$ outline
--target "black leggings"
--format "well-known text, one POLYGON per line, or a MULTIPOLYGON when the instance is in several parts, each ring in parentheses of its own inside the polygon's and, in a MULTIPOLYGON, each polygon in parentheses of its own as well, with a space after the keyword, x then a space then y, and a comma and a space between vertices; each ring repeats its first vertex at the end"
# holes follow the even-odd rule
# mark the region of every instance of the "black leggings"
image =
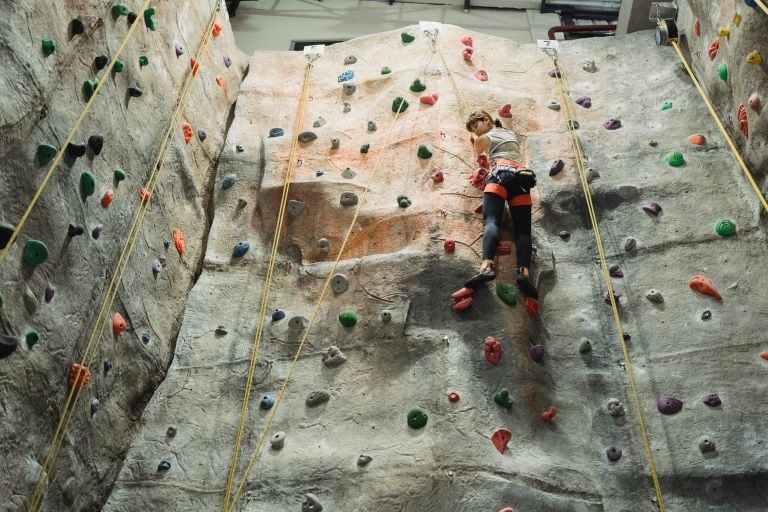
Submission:
MULTIPOLYGON (((499 243, 500 229, 505 202, 503 198, 497 194, 486 192, 483 196, 483 220, 484 226, 483 253, 483 260, 493 260, 499 243)), ((530 268, 532 247, 531 234, 531 216, 532 208, 529 204, 522 206, 509 206, 510 213, 516 238, 517 267, 530 268)))

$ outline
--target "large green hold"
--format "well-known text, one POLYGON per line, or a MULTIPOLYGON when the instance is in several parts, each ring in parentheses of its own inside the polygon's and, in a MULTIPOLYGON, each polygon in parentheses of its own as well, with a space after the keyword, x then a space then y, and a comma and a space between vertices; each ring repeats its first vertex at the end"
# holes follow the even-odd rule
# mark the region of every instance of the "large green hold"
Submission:
POLYGON ((406 100, 401 97, 396 97, 392 104, 392 111, 396 113, 399 112, 404 112, 408 108, 409 104, 406 100))
POLYGON ((409 411, 407 415, 407 422, 409 426, 414 429, 419 429, 424 427, 427 423, 428 419, 428 415, 423 409, 418 406, 413 406, 409 411))
POLYGON ((416 78, 412 83, 410 87, 410 90, 414 92, 421 92, 425 90, 426 90, 426 85, 422 83, 421 83, 420 79, 416 78))
POLYGON ((432 153, 428 148, 427 146, 422 144, 418 146, 417 156, 422 159, 426 159, 431 158, 433 154, 432 153))
POLYGON ((736 231, 736 226, 734 222, 729 219, 724 218, 717 221, 715 228, 716 233, 723 237, 735 235, 736 231))
POLYGON ((369 152, 370 146, 370 144, 365 144, 360 147, 360 153, 361 153, 365 154, 369 152))
POLYGON ((672 102, 668 101, 665 101, 662 103, 661 110, 667 110, 672 108, 672 102))
POLYGON ((44 165, 50 162, 54 157, 58 151, 56 147, 46 144, 39 144, 36 153, 36 159, 40 165, 44 165))
POLYGON ((397 202, 399 207, 403 208, 407 208, 408 207, 412 204, 410 199, 407 196, 401 195, 397 197, 397 202))
POLYGON ((39 335, 36 331, 32 330, 29 330, 31 331, 27 332, 25 337, 28 348, 31 349, 39 340, 39 335))
POLYGON ((515 287, 507 283, 500 283, 496 285, 496 292, 498 297, 506 304, 513 307, 516 303, 516 291, 515 287))
POLYGON ((113 66, 113 72, 118 73, 123 72, 125 67, 125 65, 124 61, 117 59, 119 60, 116 60, 113 66))
POLYGON ((402 32, 401 35, 401 39, 403 43, 409 43, 414 41, 416 37, 406 32, 402 32))
POLYGON ((506 408, 512 408, 512 401, 509 395, 509 389, 503 388, 499 390, 494 394, 494 401, 500 406, 506 408))
POLYGON ((99 82, 95 77, 94 79, 85 80, 83 84, 83 94, 88 101, 92 96, 98 86, 99 82))
POLYGON ((49 255, 47 246, 43 242, 36 240, 28 240, 24 247, 22 255, 24 262, 31 266, 36 266, 45 262, 49 255))
POLYGON ((126 176, 125 171, 122 169, 116 169, 114 172, 114 178, 117 183, 121 182, 121 181, 125 180, 126 176))
POLYGON ((667 155, 666 158, 667 163, 671 166, 678 167, 683 166, 685 162, 682 152, 676 151, 667 155))
POLYGON ((142 68, 147 65, 149 64, 149 62, 148 57, 142 55, 142 56, 139 57, 139 64, 142 68))
POLYGON ((155 31, 157 27, 157 21, 152 18, 156 13, 156 9, 153 5, 144 10, 144 20, 146 25, 151 31, 155 31))
POLYGON ((356 315, 354 311, 350 310, 343 310, 339 315, 339 320, 342 325, 346 327, 351 327, 357 324, 357 320, 356 315))
POLYGON ((117 3, 112 6, 112 13, 116 16, 127 16, 130 12, 128 7, 125 4, 121 3, 117 3))
POLYGON ((55 40, 48 38, 44 38, 42 41, 42 48, 44 56, 48 56, 55 52, 56 44, 55 40))
POLYGON ((719 66, 718 70, 718 74, 720 78, 724 81, 726 81, 728 77, 728 70, 727 65, 724 63, 719 66))
POLYGON ((88 171, 84 171, 81 175, 80 182, 80 186, 81 196, 84 201, 88 197, 94 194, 95 190, 95 179, 93 175, 88 171))
POLYGON ((385 66, 381 68, 381 75, 391 74, 391 70, 389 67, 385 66))

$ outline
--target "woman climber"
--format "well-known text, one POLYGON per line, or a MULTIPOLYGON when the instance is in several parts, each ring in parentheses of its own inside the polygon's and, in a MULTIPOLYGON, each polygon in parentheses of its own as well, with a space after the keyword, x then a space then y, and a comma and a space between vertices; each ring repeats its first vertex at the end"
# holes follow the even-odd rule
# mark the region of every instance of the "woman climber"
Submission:
POLYGON ((508 204, 516 238, 517 274, 517 283, 523 294, 534 299, 538 299, 538 294, 530 275, 531 255, 532 251, 531 228, 532 201, 529 191, 535 184, 535 174, 524 166, 520 147, 515 133, 502 127, 498 120, 493 120, 490 114, 484 111, 476 111, 470 115, 466 123, 467 130, 475 135, 474 150, 478 164, 482 167, 470 175, 470 184, 484 191, 482 208, 484 229, 482 253, 482 262, 478 273, 465 282, 465 286, 472 288, 482 283, 495 279, 494 259, 499 240, 500 229, 505 201, 508 204))

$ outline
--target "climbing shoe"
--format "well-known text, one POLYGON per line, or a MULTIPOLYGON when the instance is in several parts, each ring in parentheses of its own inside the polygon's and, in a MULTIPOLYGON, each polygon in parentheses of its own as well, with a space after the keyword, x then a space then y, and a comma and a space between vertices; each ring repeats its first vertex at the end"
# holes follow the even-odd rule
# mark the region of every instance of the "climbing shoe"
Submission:
POLYGON ((495 271, 492 267, 488 267, 472 277, 465 282, 464 286, 468 288, 473 288, 481 284, 495 279, 496 275, 495 271))
POLYGON ((534 299, 538 300, 538 293, 535 286, 531 280, 523 275, 519 275, 516 281, 518 286, 523 294, 534 299))

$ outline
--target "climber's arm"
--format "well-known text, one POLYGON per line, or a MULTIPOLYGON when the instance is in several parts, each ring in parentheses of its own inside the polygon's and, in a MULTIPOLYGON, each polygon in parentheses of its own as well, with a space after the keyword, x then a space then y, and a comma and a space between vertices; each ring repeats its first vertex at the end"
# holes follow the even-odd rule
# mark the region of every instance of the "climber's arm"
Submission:
POLYGON ((486 135, 482 135, 475 140, 474 145, 474 149, 476 160, 479 165, 485 169, 488 169, 489 165, 487 153, 490 148, 490 140, 486 135))

